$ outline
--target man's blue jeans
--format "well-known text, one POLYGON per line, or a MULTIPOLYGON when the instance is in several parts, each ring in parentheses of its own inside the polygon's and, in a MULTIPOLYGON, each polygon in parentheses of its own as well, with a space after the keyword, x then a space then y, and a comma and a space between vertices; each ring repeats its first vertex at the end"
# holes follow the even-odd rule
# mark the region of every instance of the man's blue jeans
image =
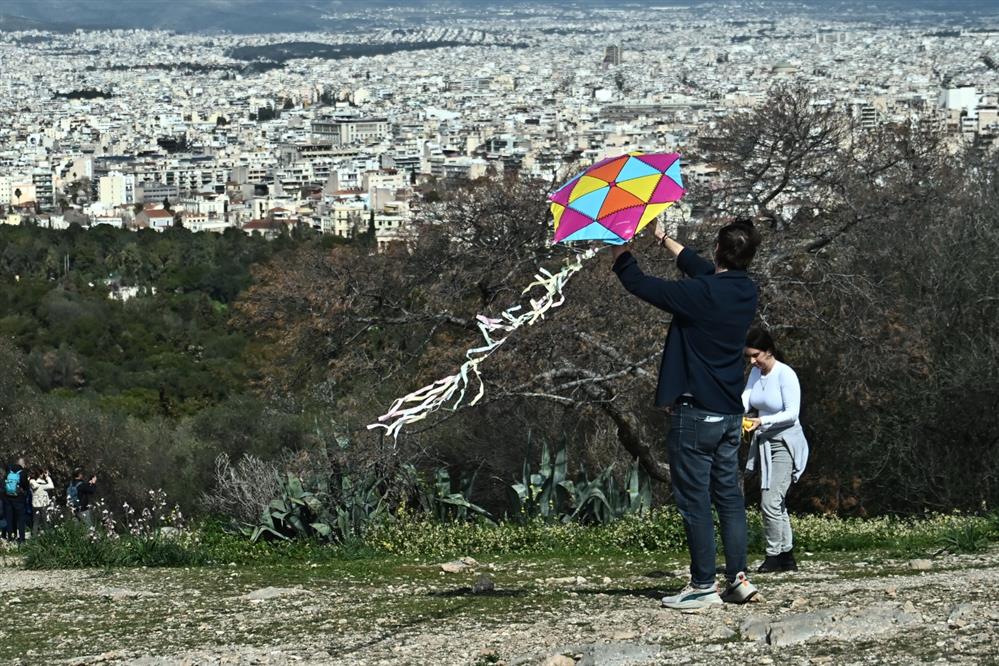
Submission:
POLYGON ((720 414, 687 405, 676 405, 673 409, 667 443, 667 452, 675 501, 684 521, 691 561, 690 569, 692 586, 707 587, 714 584, 716 574, 714 529, 712 511, 712 501, 719 517, 726 564, 726 577, 730 583, 746 568, 747 531, 745 503, 739 480, 738 465, 742 414, 720 414))

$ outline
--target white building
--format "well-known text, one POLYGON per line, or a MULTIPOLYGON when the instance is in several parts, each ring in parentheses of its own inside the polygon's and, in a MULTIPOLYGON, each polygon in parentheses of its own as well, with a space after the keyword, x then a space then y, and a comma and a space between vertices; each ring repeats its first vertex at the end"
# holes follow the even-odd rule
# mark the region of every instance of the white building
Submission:
POLYGON ((92 226, 106 225, 118 228, 124 228, 124 220, 120 215, 106 214, 102 214, 92 218, 91 223, 92 226))
POLYGON ((977 89, 973 86, 966 86, 964 87, 947 89, 941 92, 938 99, 938 107, 952 111, 963 111, 969 116, 975 117, 979 101, 979 95, 977 89))
POLYGON ((103 176, 99 179, 98 194, 98 200, 107 210, 124 205, 130 205, 136 203, 135 184, 135 175, 112 171, 107 176, 103 176))
POLYGON ((344 238, 352 238, 355 232, 360 233, 367 231, 370 213, 365 202, 361 201, 341 201, 334 204, 327 215, 321 217, 321 229, 324 234, 330 234, 344 238))
POLYGON ((359 117, 341 116, 331 118, 319 119, 312 121, 311 125, 313 137, 318 141, 338 146, 359 143, 367 143, 380 140, 388 136, 390 131, 390 126, 386 117, 359 117))

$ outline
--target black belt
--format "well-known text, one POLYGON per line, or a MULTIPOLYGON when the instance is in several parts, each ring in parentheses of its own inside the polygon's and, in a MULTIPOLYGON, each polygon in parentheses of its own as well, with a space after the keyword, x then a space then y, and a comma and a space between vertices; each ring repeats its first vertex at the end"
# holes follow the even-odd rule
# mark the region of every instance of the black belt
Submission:
POLYGON ((700 409, 704 409, 702 405, 692 396, 681 395, 676 400, 675 404, 679 406, 685 406, 692 407, 700 409))

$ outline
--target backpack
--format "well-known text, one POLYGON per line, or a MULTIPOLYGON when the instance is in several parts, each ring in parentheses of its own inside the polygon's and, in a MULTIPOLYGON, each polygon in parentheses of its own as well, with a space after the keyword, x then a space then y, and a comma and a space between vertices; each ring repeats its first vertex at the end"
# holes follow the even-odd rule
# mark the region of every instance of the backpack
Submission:
POLYGON ((5 481, 5 491, 8 496, 15 497, 19 496, 22 490, 20 486, 21 482, 21 470, 12 470, 8 472, 5 481))
POLYGON ((67 506, 72 509, 78 509, 80 505, 79 496, 79 486, 83 481, 74 480, 69 485, 66 492, 67 502, 67 506))

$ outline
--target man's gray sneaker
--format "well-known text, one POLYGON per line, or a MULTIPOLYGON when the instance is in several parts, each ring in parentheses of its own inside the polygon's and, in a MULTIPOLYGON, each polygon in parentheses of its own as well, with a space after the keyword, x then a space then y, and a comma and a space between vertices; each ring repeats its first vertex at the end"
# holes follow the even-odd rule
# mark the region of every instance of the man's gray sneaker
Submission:
POLYGON ((723 603, 715 585, 707 588, 697 588, 689 585, 677 595, 664 597, 661 605, 666 608, 685 611, 700 610, 723 603))
POLYGON ((749 601, 758 593, 758 589, 749 581, 744 572, 739 572, 733 582, 728 584, 724 592, 721 596, 722 600, 727 603, 743 604, 749 601))

